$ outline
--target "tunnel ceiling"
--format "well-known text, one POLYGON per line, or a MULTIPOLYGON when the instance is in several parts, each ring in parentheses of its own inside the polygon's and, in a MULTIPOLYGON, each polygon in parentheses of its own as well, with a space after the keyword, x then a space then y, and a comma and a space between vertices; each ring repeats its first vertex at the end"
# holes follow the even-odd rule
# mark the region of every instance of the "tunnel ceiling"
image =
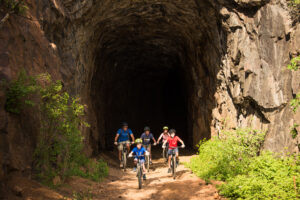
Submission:
POLYGON ((76 63, 77 67, 75 76, 69 77, 67 69, 61 70, 65 80, 75 80, 66 84, 75 89, 74 94, 80 93, 89 103, 96 116, 91 119, 92 127, 91 140, 95 141, 94 148, 98 145, 105 148, 113 135, 121 120, 132 121, 135 116, 141 119, 139 124, 132 124, 138 129, 136 134, 140 134, 142 128, 148 121, 157 133, 159 127, 171 120, 170 124, 183 124, 179 131, 184 133, 185 139, 192 144, 196 144, 199 138, 210 137, 211 110, 215 105, 213 96, 216 85, 216 75, 219 70, 221 59, 224 49, 223 42, 227 40, 222 32, 220 18, 218 12, 218 6, 214 1, 176 0, 118 1, 104 0, 92 2, 87 2, 64 6, 73 9, 63 11, 71 14, 72 27, 58 27, 54 24, 45 26, 46 32, 55 33, 48 37, 55 41, 61 41, 61 45, 66 53, 64 59, 68 61, 70 55, 77 56, 76 63), (165 94, 166 89, 176 99, 176 92, 179 99, 173 104, 168 103, 168 98, 165 94), (119 111, 128 106, 136 115, 132 116, 126 111, 119 111), (166 82, 173 76, 177 81, 172 86, 166 82), (149 119, 142 116, 141 111, 152 113, 149 119), (140 96, 145 96, 144 93, 150 93, 151 102, 140 96), (116 99, 121 96, 125 98, 120 104, 116 103, 116 99), (195 121, 200 124, 197 128, 193 125, 195 121), (63 35, 59 33, 59 29, 65 30, 63 35), (119 117, 117 112, 123 112, 119 117), (106 138, 104 142, 99 138, 106 138), (153 126, 151 121, 155 121, 153 126))
MULTIPOLYGON (((87 21, 86 29, 92 31, 92 37, 88 38, 87 42, 94 45, 94 50, 88 45, 94 60, 90 67, 95 70, 92 75, 91 93, 94 100, 93 103, 98 111, 98 126, 104 133, 106 140, 105 147, 109 143, 115 131, 121 120, 132 122, 138 136, 142 130, 142 126, 148 125, 152 126, 155 132, 161 131, 158 127, 166 123, 177 127, 180 132, 185 132, 182 136, 187 142, 192 143, 193 131, 188 121, 199 116, 193 111, 200 103, 193 101, 193 96, 199 95, 199 90, 206 94, 207 103, 212 104, 209 100, 212 95, 204 84, 211 84, 214 80, 207 80, 208 72, 213 78, 219 61, 220 51, 217 47, 219 42, 217 20, 214 9, 208 5, 203 10, 193 1, 124 1, 120 2, 102 1, 100 5, 95 5, 95 9, 86 16, 87 21), (175 104, 168 102, 169 97, 164 95, 166 90, 174 91, 171 95, 175 104), (177 84, 167 84, 165 79, 174 78, 177 84), (118 96, 122 98, 122 102, 117 103, 118 96), (142 97, 148 95, 148 99, 142 97), (143 113, 148 116, 144 118, 143 113), (209 56, 215 59, 207 58, 209 56)), ((209 126, 210 114, 203 119, 204 127, 201 127, 203 137, 209 137, 209 126)), ((202 106, 208 107, 202 114, 209 113, 209 105, 202 101, 202 106)))

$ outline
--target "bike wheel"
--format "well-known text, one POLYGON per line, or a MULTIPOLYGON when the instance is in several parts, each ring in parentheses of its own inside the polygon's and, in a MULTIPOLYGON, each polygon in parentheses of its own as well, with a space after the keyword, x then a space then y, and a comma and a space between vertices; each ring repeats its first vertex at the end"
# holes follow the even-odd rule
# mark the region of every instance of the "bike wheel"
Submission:
POLYGON ((140 190, 142 187, 142 169, 139 165, 137 170, 138 176, 138 184, 140 190))
POLYGON ((150 160, 149 156, 146 156, 147 168, 148 173, 149 172, 150 164, 150 160))
POLYGON ((126 152, 123 152, 123 167, 124 171, 126 171, 127 159, 127 157, 126 152))
POLYGON ((173 179, 177 178, 176 177, 176 156, 173 155, 172 158, 172 171, 173 179))
POLYGON ((168 155, 169 157, 168 153, 168 149, 166 148, 165 148, 165 161, 168 162, 168 155))

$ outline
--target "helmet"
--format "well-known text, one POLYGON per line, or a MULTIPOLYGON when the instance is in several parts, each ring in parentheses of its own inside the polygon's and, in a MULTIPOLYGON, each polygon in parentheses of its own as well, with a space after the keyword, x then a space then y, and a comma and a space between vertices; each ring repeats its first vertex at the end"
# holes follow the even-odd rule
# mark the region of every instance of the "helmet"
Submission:
POLYGON ((176 133, 176 130, 174 129, 172 129, 168 132, 171 134, 172 133, 176 133))
POLYGON ((142 139, 138 138, 135 140, 135 143, 140 144, 142 143, 142 139))
POLYGON ((164 125, 163 130, 168 130, 169 129, 166 125, 165 127, 164 125))
POLYGON ((126 122, 122 122, 122 127, 127 126, 128 126, 128 123, 126 122))
POLYGON ((146 126, 145 128, 144 126, 144 131, 150 131, 150 127, 146 126))

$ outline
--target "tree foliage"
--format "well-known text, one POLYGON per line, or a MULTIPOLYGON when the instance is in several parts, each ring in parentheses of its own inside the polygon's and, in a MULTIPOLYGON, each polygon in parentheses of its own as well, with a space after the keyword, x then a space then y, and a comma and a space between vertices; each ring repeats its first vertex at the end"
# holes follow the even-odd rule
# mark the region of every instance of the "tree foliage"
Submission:
POLYGON ((89 125, 83 120, 84 112, 84 105, 80 104, 80 99, 71 97, 63 88, 61 81, 52 81, 50 74, 42 74, 35 77, 29 76, 23 71, 16 80, 9 83, 7 89, 7 93, 6 107, 7 111, 17 114, 21 114, 26 105, 34 106, 32 112, 39 117, 40 131, 37 146, 34 155, 34 166, 41 181, 47 183, 51 183, 52 179, 57 176, 64 180, 67 176, 78 175, 96 180, 99 180, 107 174, 107 165, 102 161, 95 161, 87 158, 83 153, 83 142, 84 138, 81 133, 81 128, 89 125), (31 94, 35 98, 30 98, 31 94))
POLYGON ((264 132, 250 129, 240 129, 233 131, 225 131, 225 137, 216 138, 200 143, 199 154, 191 159, 191 162, 187 164, 196 175, 208 181, 211 179, 225 181, 219 186, 220 194, 231 199, 286 199, 288 200, 297 199, 300 185, 300 157, 293 155, 281 158, 269 152, 260 151, 264 138, 264 132))

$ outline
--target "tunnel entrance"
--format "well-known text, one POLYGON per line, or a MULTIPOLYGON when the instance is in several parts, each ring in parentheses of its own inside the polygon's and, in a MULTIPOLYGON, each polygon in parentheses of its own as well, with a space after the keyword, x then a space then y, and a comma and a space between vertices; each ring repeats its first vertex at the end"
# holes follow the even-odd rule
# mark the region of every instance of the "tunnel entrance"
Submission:
POLYGON ((88 65, 91 66, 89 91, 91 99, 92 109, 95 114, 90 141, 97 141, 93 148, 109 148, 113 146, 113 138, 122 121, 128 122, 136 137, 140 137, 144 126, 150 126, 153 134, 157 138, 162 131, 162 127, 166 125, 177 130, 179 136, 184 140, 187 145, 195 147, 199 140, 210 136, 212 110, 215 105, 216 74, 220 65, 221 55, 220 23, 214 14, 215 10, 209 3, 205 1, 198 5, 196 1, 183 2, 179 1, 165 2, 146 2, 127 3, 128 5, 110 7, 106 11, 103 6, 103 13, 99 16, 100 11, 93 13, 96 23, 88 29, 94 31, 86 49, 87 53, 83 60, 88 60, 88 65))
POLYGON ((99 67, 93 82, 96 90, 95 97, 99 103, 97 103, 98 109, 103 112, 98 114, 103 118, 103 129, 106 133, 104 135, 106 148, 111 148, 113 144, 112 141, 118 128, 121 126, 121 122, 127 121, 136 138, 141 136, 144 126, 149 126, 153 134, 157 139, 162 131, 162 127, 166 125, 177 130, 177 135, 183 139, 187 144, 192 143, 192 138, 189 137, 187 126, 187 116, 188 112, 187 101, 187 91, 184 84, 183 68, 178 58, 166 56, 163 52, 153 52, 154 48, 145 52, 146 47, 144 50, 127 56, 125 60, 123 55, 115 56, 110 60, 106 60, 110 63, 103 68, 99 59, 99 67))

